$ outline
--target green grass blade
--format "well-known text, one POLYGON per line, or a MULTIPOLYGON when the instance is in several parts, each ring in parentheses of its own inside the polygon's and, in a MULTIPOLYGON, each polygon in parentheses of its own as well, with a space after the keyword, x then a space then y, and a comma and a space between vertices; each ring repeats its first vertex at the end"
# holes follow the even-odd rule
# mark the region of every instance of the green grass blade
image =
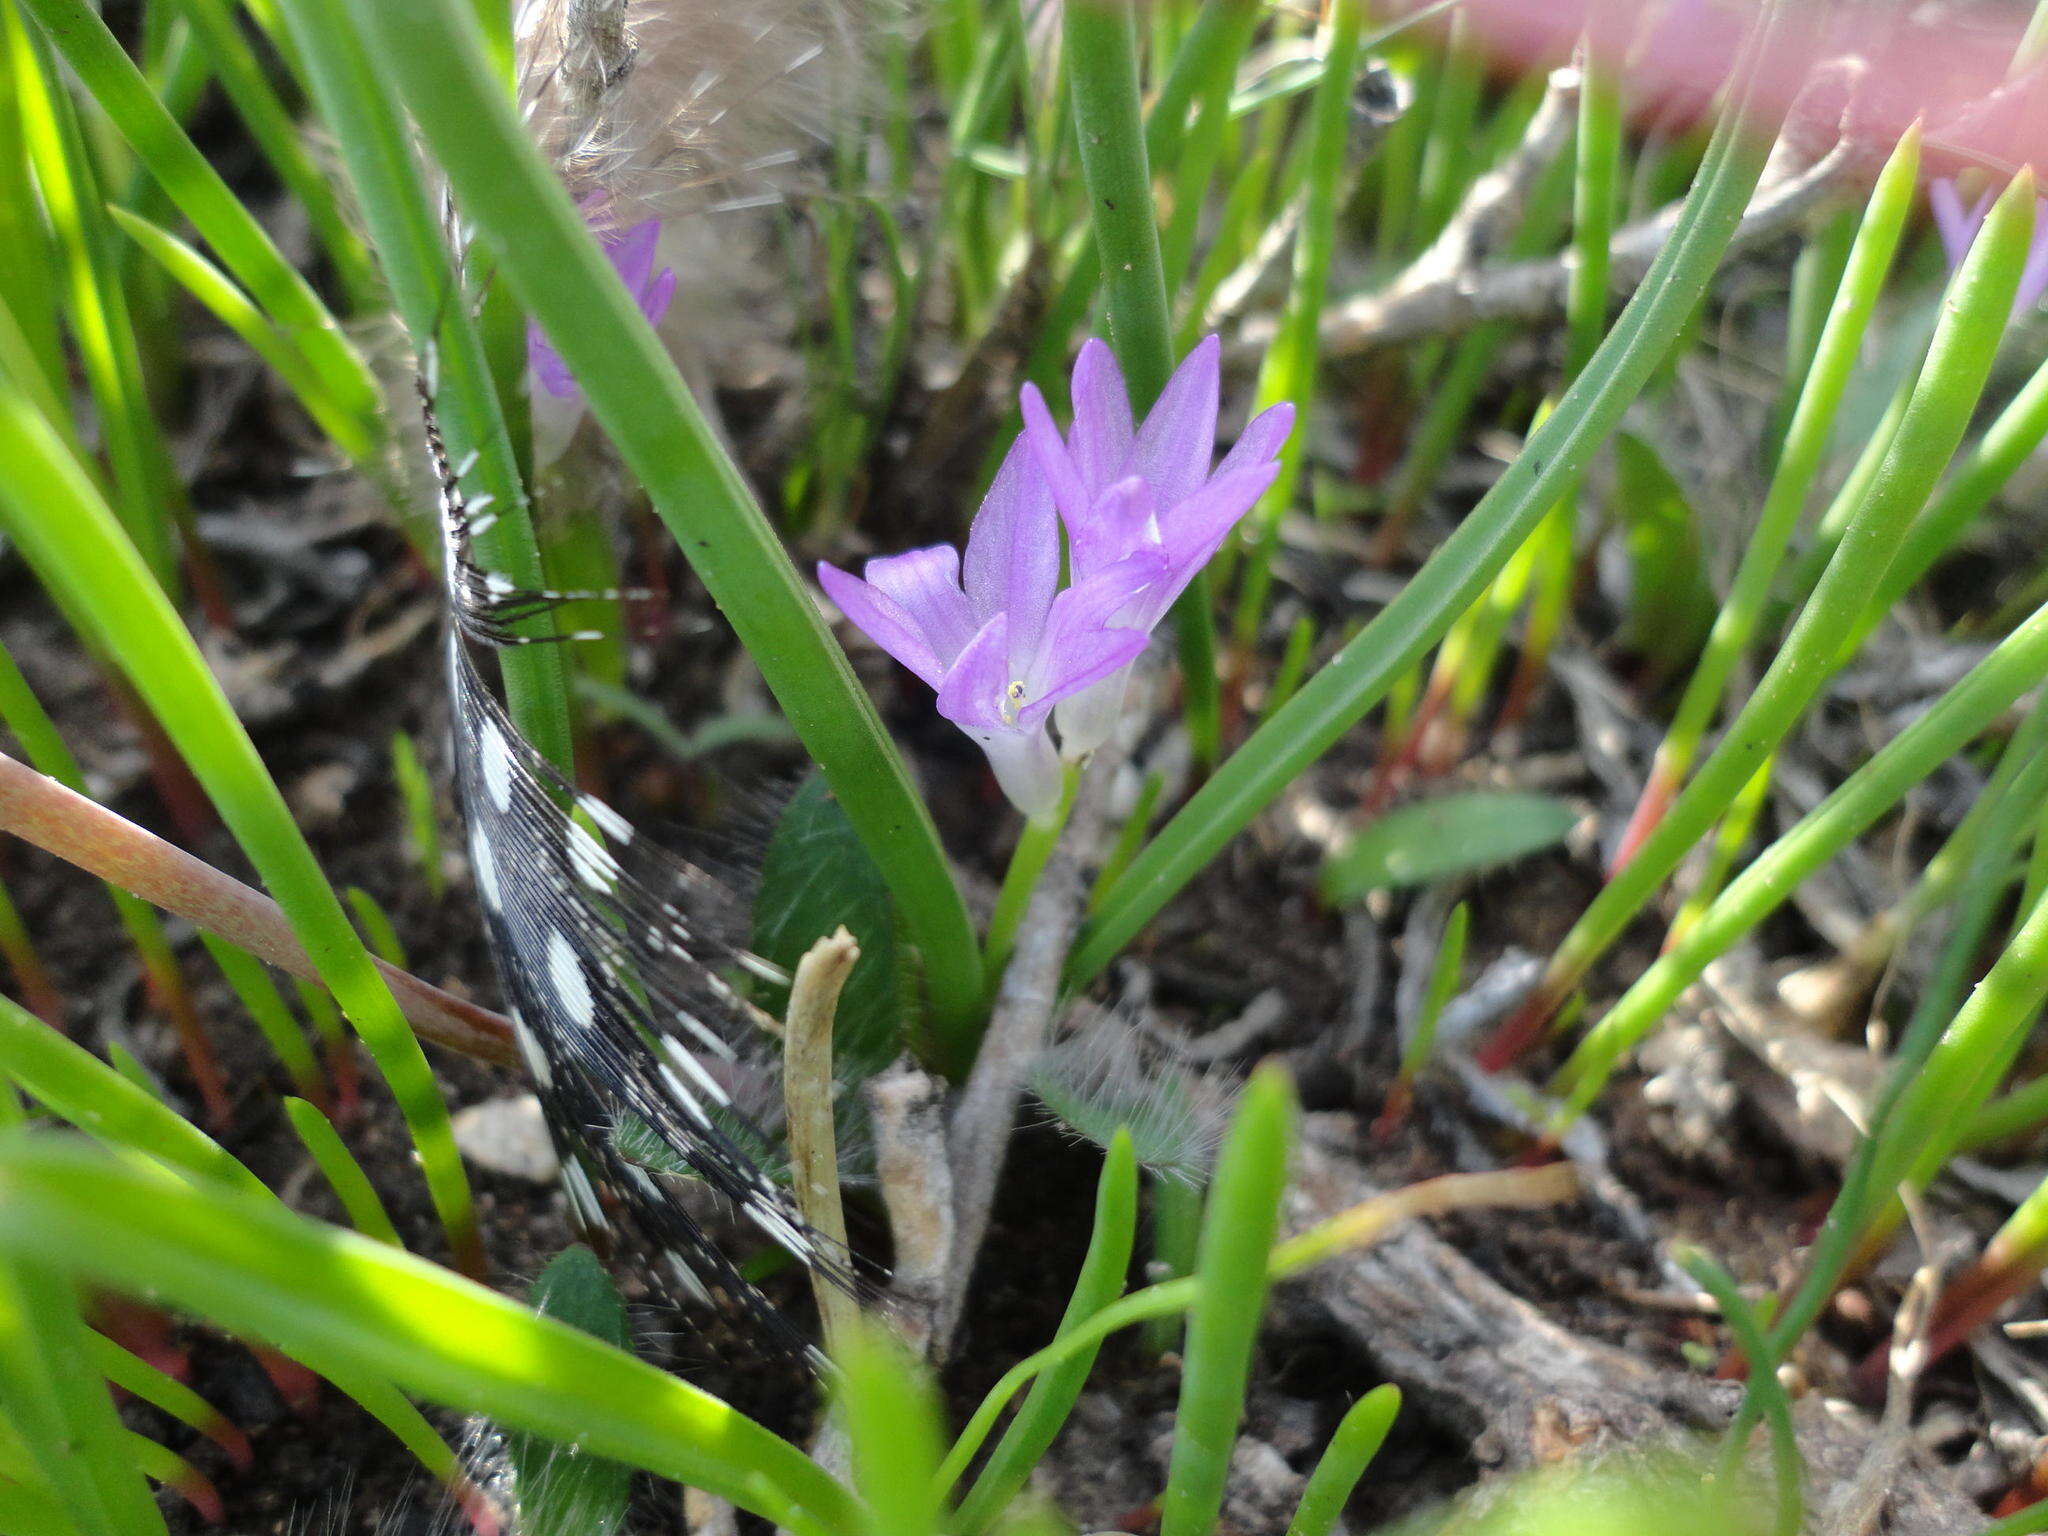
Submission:
MULTIPOLYGON (((1306 132, 1306 202, 1295 238, 1291 284, 1275 340, 1263 359, 1252 409, 1254 414, 1280 401, 1309 402, 1314 398, 1320 358, 1319 323, 1326 300, 1345 193, 1357 171, 1349 156, 1364 7, 1360 0, 1332 0, 1324 24, 1323 70, 1310 106, 1306 132)), ((1264 620, 1281 521, 1300 489, 1310 432, 1305 409, 1302 421, 1281 447, 1279 474, 1247 519, 1246 536, 1257 542, 1241 582, 1232 639, 1241 652, 1250 650, 1264 620)))
MULTIPOLYGON (((1756 1370, 1751 1372, 1751 1396, 1770 1427, 1775 1480, 1775 1536, 1798 1536, 1803 1520, 1803 1463, 1799 1453, 1789 1400, 1773 1370, 1756 1370)), ((1754 1307, 1744 1298, 1732 1277, 1702 1252, 1686 1248, 1675 1255, 1677 1262, 1715 1300, 1736 1343, 1749 1360, 1764 1360, 1764 1335, 1754 1307)), ((1728 1451, 1729 1460, 1738 1464, 1745 1448, 1739 1438, 1732 1438, 1728 1451)))
POLYGON ((1385 1383, 1354 1403, 1346 1412, 1305 1487, 1286 1536, 1329 1536, 1337 1527, 1343 1508, 1391 1429, 1402 1402, 1399 1388, 1385 1383))
POLYGON ((264 965, 248 952, 202 929, 199 934, 210 956, 285 1069, 298 1092, 318 1099, 324 1092, 322 1076, 311 1048, 282 994, 264 965))
POLYGON ((8 999, 0 998, 0 1070, 50 1111, 109 1146, 145 1153, 167 1166, 206 1182, 217 1182, 252 1194, 264 1188, 249 1170, 203 1132, 180 1117, 151 1094, 71 1040, 48 1027, 8 999))
MULTIPOLYGON (((447 251, 437 207, 414 156, 413 139, 384 77, 366 55, 355 8, 341 0, 285 0, 281 12, 321 116, 333 134, 393 297, 418 354, 437 365, 440 421, 454 462, 477 456, 467 485, 472 494, 493 496, 496 523, 476 541, 480 560, 524 589, 547 587, 518 463, 482 342, 447 251)), ((504 648, 499 654, 508 708, 519 730, 540 753, 566 773, 573 768, 565 660, 558 645, 536 644, 504 648)), ((544 614, 521 627, 529 636, 555 633, 544 614)), ((436 58, 447 47, 445 38, 426 45, 436 58)))
POLYGON ((941 1445, 937 1394, 927 1369, 909 1354, 903 1342, 872 1320, 863 1320, 838 1341, 840 1377, 834 1392, 848 1439, 854 1487, 870 1511, 867 1529, 875 1536, 933 1536, 939 1529, 939 1503, 934 1492, 941 1445))
POLYGON ((700 1487, 771 1520, 805 1510, 828 1527, 852 1529, 858 1513, 846 1491, 799 1450, 712 1397, 575 1329, 383 1243, 297 1218, 272 1200, 176 1183, 75 1144, 16 1133, 0 1151, 0 1251, 55 1265, 94 1284, 158 1300, 241 1333, 267 1339, 293 1355, 340 1358, 424 1397, 700 1487))
POLYGON ((923 957, 937 1029, 949 1067, 969 1058, 982 1015, 981 963, 971 926, 930 819, 877 715, 744 482, 679 375, 586 229, 566 192, 534 152, 514 111, 490 75, 469 23, 453 0, 369 0, 358 8, 375 40, 379 64, 399 87, 506 279, 556 344, 606 428, 750 653, 881 867, 923 957))
POLYGON ((375 416, 381 397, 374 378, 325 305, 187 135, 93 9, 81 0, 22 0, 25 6, 160 186, 269 317, 315 366, 335 399, 343 403, 351 416, 375 416))
MULTIPOLYGON (((1229 840, 1370 710, 1475 601, 1617 424, 1697 305, 1761 174, 1765 150, 1734 125, 1742 115, 1740 102, 1718 131, 1673 235, 1593 359, 1515 461, 1399 596, 1248 740, 1142 852, 1090 921, 1069 965, 1068 981, 1077 986, 1095 975, 1229 840)), ((1775 8, 1765 26, 1775 35, 1775 8)))
POLYGON ((35 1467, 84 1536, 162 1536, 167 1526, 140 1474, 102 1376, 90 1363, 85 1328, 69 1278, 19 1260, 0 1264, 0 1407, 28 1447, 35 1467))
POLYGON ((405 1246, 375 1188, 326 1115, 308 1101, 287 1096, 283 1104, 294 1130, 338 1197, 352 1225, 367 1236, 395 1247, 405 1246))
POLYGON ((119 280, 119 244, 105 213, 97 176, 75 111, 43 39, 13 7, 0 10, 0 40, 12 77, 38 193, 61 255, 62 286, 72 336, 95 406, 122 521, 159 583, 175 588, 176 554, 170 528, 185 500, 154 422, 140 350, 125 291, 119 280))
POLYGON ((2028 251, 2034 202, 2031 178, 2023 171, 1994 209, 1980 238, 1958 273, 1920 378, 1883 463, 1812 596, 1751 695, 1696 775, 1585 912, 1555 953, 1532 1006, 1496 1042, 1495 1065, 1542 1006, 1554 1007, 1711 827, 1805 711, 1838 664, 1842 636, 1852 631, 1906 530, 1959 443, 1988 376, 2028 251))
POLYGON ((1207 1536, 1217 1521, 1247 1388, 1252 1351, 1263 1312, 1269 1261, 1277 1233, 1292 1134, 1293 1102, 1288 1079, 1280 1069, 1269 1066, 1256 1071, 1245 1088, 1219 1157, 1207 1204, 1195 1275, 1197 1298, 1188 1319, 1182 1383, 1167 1484, 1161 1499, 1161 1536, 1207 1536))
POLYGON ((251 1454, 245 1435, 217 1409, 192 1389, 99 1333, 88 1332, 85 1339, 92 1366, 111 1382, 215 1442, 244 1469, 250 1464, 251 1454))
POLYGON ((1651 1030, 1709 962, 1750 931, 1802 881, 1901 800, 1908 790, 1986 729, 2012 703, 2048 675, 2048 608, 2044 608, 2003 642, 1917 720, 1865 763, 1808 815, 1757 857, 1669 950, 1652 965, 1581 1042, 1560 1073, 1557 1087, 1567 1095, 1567 1113, 1575 1114, 1591 1102, 1622 1057, 1651 1030))
MULTIPOLYGON (((1056 1438, 1076 1402, 1096 1359, 1096 1350, 1086 1350, 1040 1375, 957 1511, 954 1523, 969 1536, 987 1529, 1009 1506, 1056 1438)), ((1055 1337, 1063 1336, 1121 1296, 1135 1241, 1138 1191, 1137 1164, 1129 1135, 1119 1131, 1109 1147, 1099 1181, 1092 1235, 1075 1287, 1055 1337)))
POLYGON ((149 256, 277 372, 319 426, 350 459, 360 465, 375 464, 383 429, 375 400, 363 402, 359 411, 335 396, 313 360, 271 322, 237 285, 193 247, 161 228, 120 208, 108 209, 115 223, 149 256))
POLYGON ((19 394, 0 388, 0 455, 11 471, 0 483, 0 521, 44 583, 95 624, 98 638, 119 663, 188 762, 372 1052, 413 1137, 435 1206, 459 1262, 472 1266, 481 1260, 467 1180, 453 1140, 448 1113, 423 1052, 354 930, 245 731, 182 622, 79 467, 19 394))
POLYGON ((344 291, 359 309, 371 307, 381 296, 381 285, 361 237, 344 210, 334 188, 306 150, 299 131, 238 24, 234 8, 224 0, 177 0, 216 76, 248 130, 293 200, 303 209, 344 291))
POLYGON ((1644 806, 1653 808, 1677 788, 1690 768, 1704 734, 1727 691, 1728 678, 1754 638, 1801 511, 1816 477, 1870 318, 1917 195, 1920 135, 1916 127, 1903 136, 1875 185, 1803 387, 1755 528, 1659 751, 1644 793, 1644 806))

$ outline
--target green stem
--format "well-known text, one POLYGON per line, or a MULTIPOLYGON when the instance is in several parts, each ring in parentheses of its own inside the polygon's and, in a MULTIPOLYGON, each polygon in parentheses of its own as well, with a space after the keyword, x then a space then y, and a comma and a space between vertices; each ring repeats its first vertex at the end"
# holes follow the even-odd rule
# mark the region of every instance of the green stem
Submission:
POLYGON ((984 968, 991 994, 1000 983, 1025 911, 1071 813, 1079 780, 1078 765, 1064 764, 1061 800, 1048 818, 1026 820, 1008 866, 988 926, 984 947, 984 968))
MULTIPOLYGON (((1076 0, 1064 8, 1064 50, 1110 332, 1136 411, 1141 417, 1163 389, 1173 367, 1170 315, 1142 113, 1133 9, 1119 0, 1076 0)), ((1183 677, 1185 715, 1197 762, 1206 768, 1221 756, 1220 712, 1210 591, 1206 579, 1198 575, 1175 604, 1174 613, 1183 677)))

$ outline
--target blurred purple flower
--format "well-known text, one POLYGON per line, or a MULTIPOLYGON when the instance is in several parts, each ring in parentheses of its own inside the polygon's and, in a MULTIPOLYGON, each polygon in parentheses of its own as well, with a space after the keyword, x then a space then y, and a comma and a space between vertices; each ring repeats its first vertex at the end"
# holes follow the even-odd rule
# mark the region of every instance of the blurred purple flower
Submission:
MULTIPOLYGON (((1177 368, 1142 424, 1134 424, 1124 377, 1109 347, 1094 338, 1083 345, 1072 374, 1073 425, 1062 439, 1037 388, 1025 384, 1021 399, 1026 435, 1068 532, 1076 582, 1141 554, 1158 560, 1163 576, 1136 594, 1112 622, 1149 634, 1279 473, 1278 454, 1293 424, 1294 406, 1277 403, 1250 422, 1224 461, 1213 469, 1220 383, 1220 343, 1213 334, 1200 343, 1177 368)), ((1061 705, 1058 718, 1063 751, 1077 757, 1105 740, 1121 709, 1128 672, 1122 669, 1061 705)))
POLYGON ((1005 793, 1029 817, 1052 815, 1061 798, 1061 770, 1046 728, 1054 705, 1132 662, 1147 642, 1144 629, 1112 626, 1109 621, 1164 575, 1163 560, 1148 551, 1108 561, 1058 592, 1060 549, 1052 496, 1039 465, 1021 437, 1010 450, 970 529, 964 558, 947 544, 866 562, 863 580, 821 561, 817 573, 822 587, 850 621, 937 692, 937 709, 982 746, 1005 793))
MULTIPOLYGON (((587 222, 592 224, 602 248, 650 325, 658 326, 671 304, 677 280, 673 269, 664 267, 657 273, 654 265, 661 224, 653 218, 621 229, 597 227, 605 195, 598 192, 579 205, 587 222)), ((581 392, 568 367, 537 324, 528 323, 528 361, 535 380, 550 397, 567 400, 579 397, 581 392)))
MULTIPOLYGON (((1929 186, 1929 203, 1951 272, 1959 266, 1985 221, 1997 195, 1997 188, 1987 187, 1967 210, 1963 207, 1958 186, 1952 178, 1937 178, 1929 186)), ((2014 314, 2032 309, 2048 291, 2048 197, 2037 202, 2035 222, 2028 256, 2015 295, 2014 314)))

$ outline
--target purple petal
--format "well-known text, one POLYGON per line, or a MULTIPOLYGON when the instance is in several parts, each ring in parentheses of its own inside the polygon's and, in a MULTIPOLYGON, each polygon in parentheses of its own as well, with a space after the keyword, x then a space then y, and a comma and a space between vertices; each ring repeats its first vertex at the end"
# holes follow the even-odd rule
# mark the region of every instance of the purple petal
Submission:
POLYGON ((636 295, 639 306, 650 326, 658 327, 670 307, 676 288, 677 278, 673 269, 664 268, 653 280, 645 291, 636 295))
POLYGON ((1008 613, 1012 645, 1021 650, 1036 648, 1058 582, 1060 563, 1058 524, 1049 487, 1034 450, 1022 433, 1012 445, 970 528, 964 563, 964 580, 969 609, 975 620, 983 621, 998 612, 1008 613))
POLYGON ((1948 265, 1952 269, 1959 264, 1970 243, 1975 230, 1968 225, 1955 182, 1948 178, 1938 178, 1931 183, 1928 190, 1929 204, 1948 265))
POLYGON ((1146 593, 1146 604, 1153 609, 1151 623, 1158 620, 1213 557, 1227 535, 1252 508, 1278 475, 1278 463, 1270 461, 1250 468, 1221 473, 1193 497, 1182 503, 1162 524, 1163 551, 1168 570, 1164 579, 1146 593))
POLYGON ((1281 402, 1270 407, 1249 422, 1217 470, 1218 478, 1236 471, 1276 459, 1292 429, 1296 413, 1293 403, 1281 402))
POLYGON ((1149 483, 1135 475, 1116 482, 1098 497, 1083 517, 1068 520, 1075 579, 1080 581, 1158 541, 1152 537, 1158 504, 1149 483))
POLYGON ((1092 337, 1080 350, 1071 378, 1073 422, 1070 440, 1073 455, 1085 492, 1096 493, 1124 472, 1133 440, 1133 422, 1126 383, 1110 347, 1092 337))
POLYGON ((1015 701, 1009 698, 1010 685, 1015 681, 1010 663, 1006 616, 998 612, 980 628, 954 658, 938 688, 937 709, 941 715, 971 732, 1016 730, 1015 701), (1011 704, 1013 713, 1006 718, 1004 707, 1011 704))
POLYGON ((1039 390, 1027 382, 1020 391, 1020 408, 1024 423, 1024 434, 1047 482, 1060 515, 1070 523, 1086 509, 1089 498, 1074 459, 1056 426, 1039 390))
POLYGON ((1164 511, 1194 492, 1208 477, 1213 460, 1220 379, 1220 340, 1213 334, 1199 343, 1178 367, 1137 432, 1132 457, 1131 469, 1151 482, 1159 507, 1164 511))
POLYGON ((945 668, 914 619, 896 601, 877 588, 823 561, 816 567, 820 585, 848 619, 882 649, 936 690, 940 686, 945 668))
POLYGON ((942 667, 948 666, 973 637, 977 626, 959 582, 959 555, 951 545, 936 545, 866 562, 863 573, 867 582, 895 602, 917 628, 942 667))
POLYGON ((659 221, 650 219, 622 230, 601 232, 599 238, 608 258, 626 286, 638 297, 651 279, 660 229, 659 221))
POLYGON ((529 367, 535 380, 546 393, 555 398, 564 399, 578 396, 580 390, 562 358, 548 341, 538 323, 529 321, 527 335, 529 367))
POLYGON ((1038 686, 1017 712, 1020 723, 1028 726, 1042 721, 1055 705, 1132 662, 1143 652, 1149 640, 1149 630, 1143 628, 1087 626, 1078 623, 1063 627, 1058 650, 1052 657, 1057 668, 1038 681, 1038 686))

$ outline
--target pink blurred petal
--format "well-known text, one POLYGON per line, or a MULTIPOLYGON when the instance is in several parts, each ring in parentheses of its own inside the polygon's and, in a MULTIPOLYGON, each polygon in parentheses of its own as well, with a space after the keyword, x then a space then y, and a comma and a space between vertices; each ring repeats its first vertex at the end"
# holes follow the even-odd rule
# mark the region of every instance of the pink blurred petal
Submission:
POLYGON ((1296 412, 1293 403, 1281 402, 1268 408, 1248 423, 1217 469, 1218 478, 1238 470, 1277 458, 1293 426, 1296 412))
POLYGON ((1089 498, 1073 456, 1057 428, 1040 392, 1034 384, 1026 383, 1020 391, 1020 407, 1025 427, 1024 435, 1046 479, 1059 514, 1070 524, 1087 509, 1089 498))

